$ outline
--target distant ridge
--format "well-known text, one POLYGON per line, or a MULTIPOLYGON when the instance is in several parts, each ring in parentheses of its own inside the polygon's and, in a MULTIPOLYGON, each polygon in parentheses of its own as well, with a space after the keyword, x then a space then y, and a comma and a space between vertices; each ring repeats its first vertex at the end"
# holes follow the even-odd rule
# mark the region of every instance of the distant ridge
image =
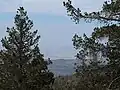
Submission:
POLYGON ((74 64, 78 61, 75 59, 55 59, 51 60, 52 62, 53 63, 49 65, 50 72, 51 70, 55 75, 59 76, 57 75, 70 75, 74 73, 75 69, 74 70, 75 65, 74 64))

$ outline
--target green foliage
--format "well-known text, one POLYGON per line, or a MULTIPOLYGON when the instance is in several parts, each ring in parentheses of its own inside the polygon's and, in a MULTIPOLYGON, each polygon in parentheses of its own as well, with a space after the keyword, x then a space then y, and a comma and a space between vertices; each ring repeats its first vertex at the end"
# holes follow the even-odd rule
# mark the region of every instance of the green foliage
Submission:
POLYGON ((109 81, 111 81, 110 77, 108 76, 107 75, 107 74, 94 71, 86 71, 84 74, 82 73, 78 75, 79 74, 77 74, 70 76, 61 76, 56 78, 54 83, 53 86, 54 88, 52 89, 57 90, 107 90, 107 86, 109 85, 109 81))
MULTIPOLYGON (((104 74, 103 78, 101 78, 105 80, 108 81, 103 83, 107 85, 105 88, 108 90, 110 89, 114 90, 117 89, 119 90, 120 88, 120 82, 118 82, 120 78, 119 79, 120 75, 120 42, 120 30, 119 32, 120 24, 120 0, 116 0, 106 1, 104 3, 101 11, 94 12, 88 13, 87 12, 83 13, 81 11, 79 8, 77 9, 73 6, 70 0, 66 1, 68 2, 63 2, 63 3, 66 8, 69 17, 70 15, 71 19, 73 19, 75 23, 79 23, 80 20, 83 19, 87 22, 91 22, 92 21, 97 20, 100 22, 104 22, 105 24, 105 26, 99 27, 101 28, 96 27, 89 38, 85 35, 82 37, 77 36, 79 35, 75 35, 73 40, 73 44, 78 51, 77 57, 79 57, 83 56, 83 58, 78 58, 83 61, 84 61, 85 57, 88 56, 89 51, 88 53, 87 51, 91 50, 92 47, 92 56, 94 57, 94 52, 98 53, 100 52, 104 58, 100 59, 102 60, 104 59, 108 62, 103 66, 107 68, 103 68, 103 72, 101 70, 101 66, 100 64, 100 68, 96 69, 92 69, 92 71, 91 71, 90 67, 87 69, 88 71, 84 71, 83 75, 85 76, 86 78, 86 79, 80 78, 84 80, 83 85, 85 85, 88 81, 86 80, 88 79, 89 81, 89 76, 86 77, 85 73, 89 71, 90 70, 93 74, 92 78, 93 82, 95 78, 97 81, 99 77, 94 77, 99 71, 99 74, 103 73, 104 74), (107 41, 104 45, 100 40, 107 39, 107 41), (83 53, 80 52, 82 51, 83 53), (107 72, 107 76, 106 74, 107 72), (96 72, 93 72, 94 71, 96 72)), ((98 84, 103 80, 101 80, 98 82, 97 83, 100 88, 102 84, 98 84)), ((92 62, 97 61, 97 58, 92 60, 92 62)), ((99 89, 95 89, 96 86, 92 86, 94 87, 94 89, 91 90, 97 90, 99 89)), ((104 90, 102 87, 100 90, 104 90)), ((95 55, 96 57, 97 55, 97 54, 95 55)), ((91 83, 93 83, 92 81, 91 83)), ((89 86, 88 88, 90 88, 89 86)), ((86 88, 85 90, 87 90, 86 88)))
POLYGON ((119 0, 115 0, 117 1, 115 3, 114 0, 110 1, 112 2, 106 1, 105 2, 103 5, 103 7, 101 11, 88 13, 86 12, 82 13, 80 9, 78 8, 76 9, 72 4, 70 0, 66 1, 68 2, 63 2, 63 4, 66 8, 68 15, 69 17, 70 15, 72 20, 73 19, 76 23, 80 23, 79 22, 81 18, 88 22, 90 22, 96 20, 100 20, 98 21, 108 23, 114 21, 115 21, 119 22, 120 20, 120 14, 119 13, 120 9, 119 4, 120 6, 120 1, 119 0))
POLYGON ((119 75, 120 77, 120 59, 119 54, 120 56, 120 49, 119 51, 120 45, 120 33, 119 29, 120 27, 114 24, 110 26, 104 26, 99 28, 95 28, 93 33, 92 34, 89 38, 84 34, 83 37, 78 37, 80 36, 76 35, 73 37, 73 44, 78 51, 77 56, 77 58, 83 62, 82 65, 84 68, 80 67, 80 65, 78 65, 76 69, 78 72, 78 76, 81 76, 82 73, 83 77, 79 80, 80 82, 79 86, 84 90, 106 90, 108 87, 114 89, 112 90, 120 88, 119 75), (106 60, 104 61, 108 62, 103 65, 99 62, 98 55, 100 54, 100 52, 103 58, 100 58, 101 61, 106 60), (90 54, 93 57, 89 65, 87 66, 85 63, 85 61, 89 61, 89 59, 87 58, 86 60, 86 57, 88 57, 90 58, 90 54), (107 44, 102 44, 104 43, 100 42, 101 38, 106 38, 108 39, 106 43, 107 44), (88 82, 93 83, 91 87, 91 85, 89 86, 88 82), (80 85, 84 84, 83 85, 83 86, 80 85), (95 84, 94 82, 95 79, 95 84), (92 77, 91 75, 92 73, 92 77), (112 85, 111 83, 112 81, 112 85), (105 83, 105 87, 104 85, 105 83), (96 86, 97 84, 97 88, 96 86), (102 79, 99 79, 100 78, 102 79), (98 89, 99 88, 101 89, 98 89))
POLYGON ((16 15, 14 19, 15 27, 9 28, 7 28, 7 30, 8 36, 2 39, 1 41, 4 49, 0 51, 0 58, 2 61, 2 63, 0 65, 0 90, 51 90, 51 84, 52 84, 54 80, 53 76, 54 77, 53 73, 51 73, 48 69, 47 65, 48 65, 47 61, 44 60, 43 55, 42 53, 41 55, 38 45, 38 43, 40 36, 36 36, 38 30, 36 30, 32 32, 31 30, 33 26, 33 22, 28 18, 27 13, 22 6, 18 10, 16 15))
MULTIPOLYGON (((105 45, 96 40, 94 39, 96 38, 90 37, 91 38, 87 37, 84 33, 83 37, 79 37, 79 36, 75 34, 72 40, 73 40, 73 44, 75 48, 78 52, 76 56, 77 58, 77 59, 81 60, 81 67, 79 67, 80 71, 83 70, 87 69, 88 67, 91 68, 89 67, 94 68, 98 68, 101 62, 102 64, 103 62, 98 59, 101 58, 101 59, 105 57, 104 55, 99 56, 101 53, 102 55, 103 50, 105 49, 105 45)), ((77 70, 78 72, 78 68, 77 66, 77 70)))
POLYGON ((120 63, 119 60, 120 62, 120 55, 119 57, 120 51, 119 53, 120 49, 120 27, 114 24, 110 26, 108 26, 110 25, 99 28, 95 28, 95 32, 92 33, 92 36, 97 39, 99 39, 103 37, 109 38, 108 39, 108 40, 106 44, 107 52, 106 56, 107 54, 107 57, 109 67, 113 70, 111 71, 117 74, 115 75, 119 75, 120 73, 120 65, 119 67, 120 63))

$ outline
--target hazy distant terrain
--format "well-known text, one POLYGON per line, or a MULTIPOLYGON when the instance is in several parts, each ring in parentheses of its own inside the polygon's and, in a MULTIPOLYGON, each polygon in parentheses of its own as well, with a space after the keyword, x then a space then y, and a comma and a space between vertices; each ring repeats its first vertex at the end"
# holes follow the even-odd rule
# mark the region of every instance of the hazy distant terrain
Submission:
POLYGON ((72 74, 75 70, 74 67, 74 63, 77 61, 74 59, 55 59, 57 60, 52 60, 53 64, 49 65, 49 69, 54 73, 56 74, 54 75, 68 75, 72 74))

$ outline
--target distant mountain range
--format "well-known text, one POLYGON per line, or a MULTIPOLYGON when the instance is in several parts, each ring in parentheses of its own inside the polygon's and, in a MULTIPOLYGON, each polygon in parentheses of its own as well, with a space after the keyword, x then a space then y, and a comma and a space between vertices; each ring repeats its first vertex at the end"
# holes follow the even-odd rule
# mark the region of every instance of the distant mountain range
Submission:
POLYGON ((74 59, 57 59, 55 60, 51 60, 52 62, 52 64, 48 66, 51 72, 52 71, 55 75, 59 76, 57 75, 68 75, 73 74, 74 70, 75 71, 74 67, 74 63, 75 63, 78 61, 74 59))

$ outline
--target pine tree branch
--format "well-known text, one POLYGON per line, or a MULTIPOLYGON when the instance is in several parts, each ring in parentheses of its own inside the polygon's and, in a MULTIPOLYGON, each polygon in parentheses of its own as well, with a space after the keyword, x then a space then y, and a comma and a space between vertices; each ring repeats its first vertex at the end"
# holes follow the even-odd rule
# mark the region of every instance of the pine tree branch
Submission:
POLYGON ((117 80, 120 78, 120 76, 119 76, 112 81, 110 83, 108 87, 108 90, 110 90, 111 85, 117 80))
MULTIPOLYGON (((72 6, 74 5, 70 5, 72 4, 68 1, 69 2, 63 2, 63 4, 66 8, 67 10, 68 16, 71 16, 73 20, 74 18, 75 22, 79 23, 77 22, 79 22, 81 18, 91 20, 91 21, 94 20, 105 21, 109 22, 108 21, 112 22, 110 21, 115 21, 120 22, 120 19, 117 19, 113 17, 116 16, 116 15, 114 15, 111 17, 109 17, 111 14, 108 16, 104 16, 102 15, 102 11, 100 12, 96 12, 88 13, 84 14, 80 12, 82 11, 78 9, 80 8, 77 9, 72 6)), ((120 15, 119 12, 117 15, 119 15, 120 15)))

